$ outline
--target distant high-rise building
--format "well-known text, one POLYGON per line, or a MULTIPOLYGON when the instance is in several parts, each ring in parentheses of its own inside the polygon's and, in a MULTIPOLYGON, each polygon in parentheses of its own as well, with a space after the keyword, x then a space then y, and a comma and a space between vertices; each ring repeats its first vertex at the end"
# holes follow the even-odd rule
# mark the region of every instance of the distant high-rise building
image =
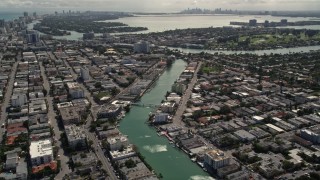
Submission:
POLYGON ((35 12, 33 12, 33 17, 36 17, 37 15, 37 13, 35 12))
POLYGON ((280 23, 281 23, 282 26, 286 26, 287 24, 287 19, 281 19, 280 23))
POLYGON ((83 36, 83 40, 89 40, 94 38, 94 32, 90 32, 88 33, 84 33, 83 36))
POLYGON ((26 38, 27 42, 30 43, 36 43, 40 41, 40 36, 38 32, 36 31, 27 31, 26 38))
POLYGON ((86 81, 90 79, 89 70, 85 68, 82 67, 80 70, 80 75, 83 80, 86 81))
POLYGON ((139 53, 150 53, 150 43, 146 41, 141 41, 139 42, 134 44, 134 52, 139 53))
POLYGON ((0 27, 4 27, 5 23, 5 20, 4 19, 0 19, 0 27))
POLYGON ((24 17, 28 17, 28 12, 25 12, 23 13, 24 17))
POLYGON ((249 26, 256 26, 257 22, 257 20, 256 19, 252 19, 250 20, 249 21, 249 26))

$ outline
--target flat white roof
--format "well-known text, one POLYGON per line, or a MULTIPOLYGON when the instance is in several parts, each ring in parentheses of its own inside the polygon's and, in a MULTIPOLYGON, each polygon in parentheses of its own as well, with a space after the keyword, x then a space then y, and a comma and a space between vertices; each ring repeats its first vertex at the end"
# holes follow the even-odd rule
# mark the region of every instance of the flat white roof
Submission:
POLYGON ((51 141, 49 139, 45 139, 47 140, 33 141, 31 142, 30 147, 30 157, 33 158, 40 157, 48 155, 52 155, 53 154, 52 145, 51 141))
POLYGON ((284 130, 272 124, 267 124, 265 125, 277 131, 278 132, 284 132, 284 130))
POLYGON ((260 121, 264 119, 263 117, 259 116, 253 116, 253 119, 257 121, 260 121))

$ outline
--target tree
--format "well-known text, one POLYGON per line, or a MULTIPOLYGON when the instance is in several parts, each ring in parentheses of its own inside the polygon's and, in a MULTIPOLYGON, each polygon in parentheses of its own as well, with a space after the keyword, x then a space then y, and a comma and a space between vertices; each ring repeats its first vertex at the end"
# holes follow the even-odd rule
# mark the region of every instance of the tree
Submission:
POLYGON ((291 161, 284 160, 282 163, 282 168, 285 170, 290 170, 294 168, 294 163, 290 162, 291 161))
POLYGON ((136 167, 136 163, 131 159, 129 159, 125 161, 125 165, 127 168, 131 168, 136 167))
POLYGON ((125 73, 123 71, 119 71, 118 74, 119 76, 123 76, 125 73))
POLYGON ((222 106, 220 110, 221 115, 222 114, 226 114, 231 112, 231 111, 230 107, 225 105, 226 106, 222 106))
POLYGON ((128 112, 130 111, 130 106, 128 105, 124 107, 125 111, 128 112))
POLYGON ((45 97, 47 95, 47 91, 48 90, 44 89, 42 91, 45 97))
POLYGON ((94 85, 95 88, 100 89, 102 86, 101 82, 96 82, 94 85))
POLYGON ((91 140, 88 141, 88 145, 90 148, 93 144, 93 141, 91 140))
POLYGON ((112 88, 111 91, 112 96, 113 96, 117 95, 120 91, 120 90, 116 88, 112 88))

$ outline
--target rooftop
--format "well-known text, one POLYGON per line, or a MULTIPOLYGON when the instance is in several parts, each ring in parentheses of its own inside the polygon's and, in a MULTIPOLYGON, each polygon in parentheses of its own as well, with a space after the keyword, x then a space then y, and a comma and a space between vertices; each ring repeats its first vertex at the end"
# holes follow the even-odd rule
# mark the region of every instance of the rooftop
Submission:
POLYGON ((216 161, 224 160, 225 159, 230 158, 226 155, 225 155, 223 151, 216 149, 212 150, 211 150, 206 153, 206 155, 207 155, 212 159, 216 161))
POLYGON ((53 153, 51 140, 47 139, 45 140, 35 141, 31 142, 30 147, 30 154, 31 158, 34 158, 43 156, 48 155, 52 155, 52 153, 53 153))
POLYGON ((84 132, 83 128, 75 125, 67 125, 69 126, 65 126, 65 131, 69 141, 78 139, 82 139, 86 138, 86 136, 84 132))

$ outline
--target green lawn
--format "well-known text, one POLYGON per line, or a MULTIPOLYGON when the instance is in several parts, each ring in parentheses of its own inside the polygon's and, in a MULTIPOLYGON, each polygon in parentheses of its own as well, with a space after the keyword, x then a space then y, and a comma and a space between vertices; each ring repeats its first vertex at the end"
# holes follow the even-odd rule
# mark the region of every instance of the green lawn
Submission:
POLYGON ((204 73, 219 72, 222 71, 222 68, 217 66, 209 66, 211 67, 207 66, 205 67, 203 67, 202 70, 203 74, 204 73))
MULTIPOLYGON (((270 34, 263 34, 252 36, 243 35, 239 37, 238 42, 242 42, 249 38, 250 39, 250 43, 249 46, 262 45, 268 45, 287 44, 293 43, 297 41, 303 41, 316 40, 320 40, 320 33, 319 33, 314 36, 310 38, 311 37, 306 36, 304 32, 300 32, 302 33, 298 35, 288 34, 280 34, 278 33, 274 35, 270 34)), ((237 42, 233 41, 228 41, 221 47, 225 47, 233 49, 237 48, 239 44, 237 42)), ((217 46, 213 45, 214 44, 208 46, 213 47, 219 47, 218 43, 217 46)))

